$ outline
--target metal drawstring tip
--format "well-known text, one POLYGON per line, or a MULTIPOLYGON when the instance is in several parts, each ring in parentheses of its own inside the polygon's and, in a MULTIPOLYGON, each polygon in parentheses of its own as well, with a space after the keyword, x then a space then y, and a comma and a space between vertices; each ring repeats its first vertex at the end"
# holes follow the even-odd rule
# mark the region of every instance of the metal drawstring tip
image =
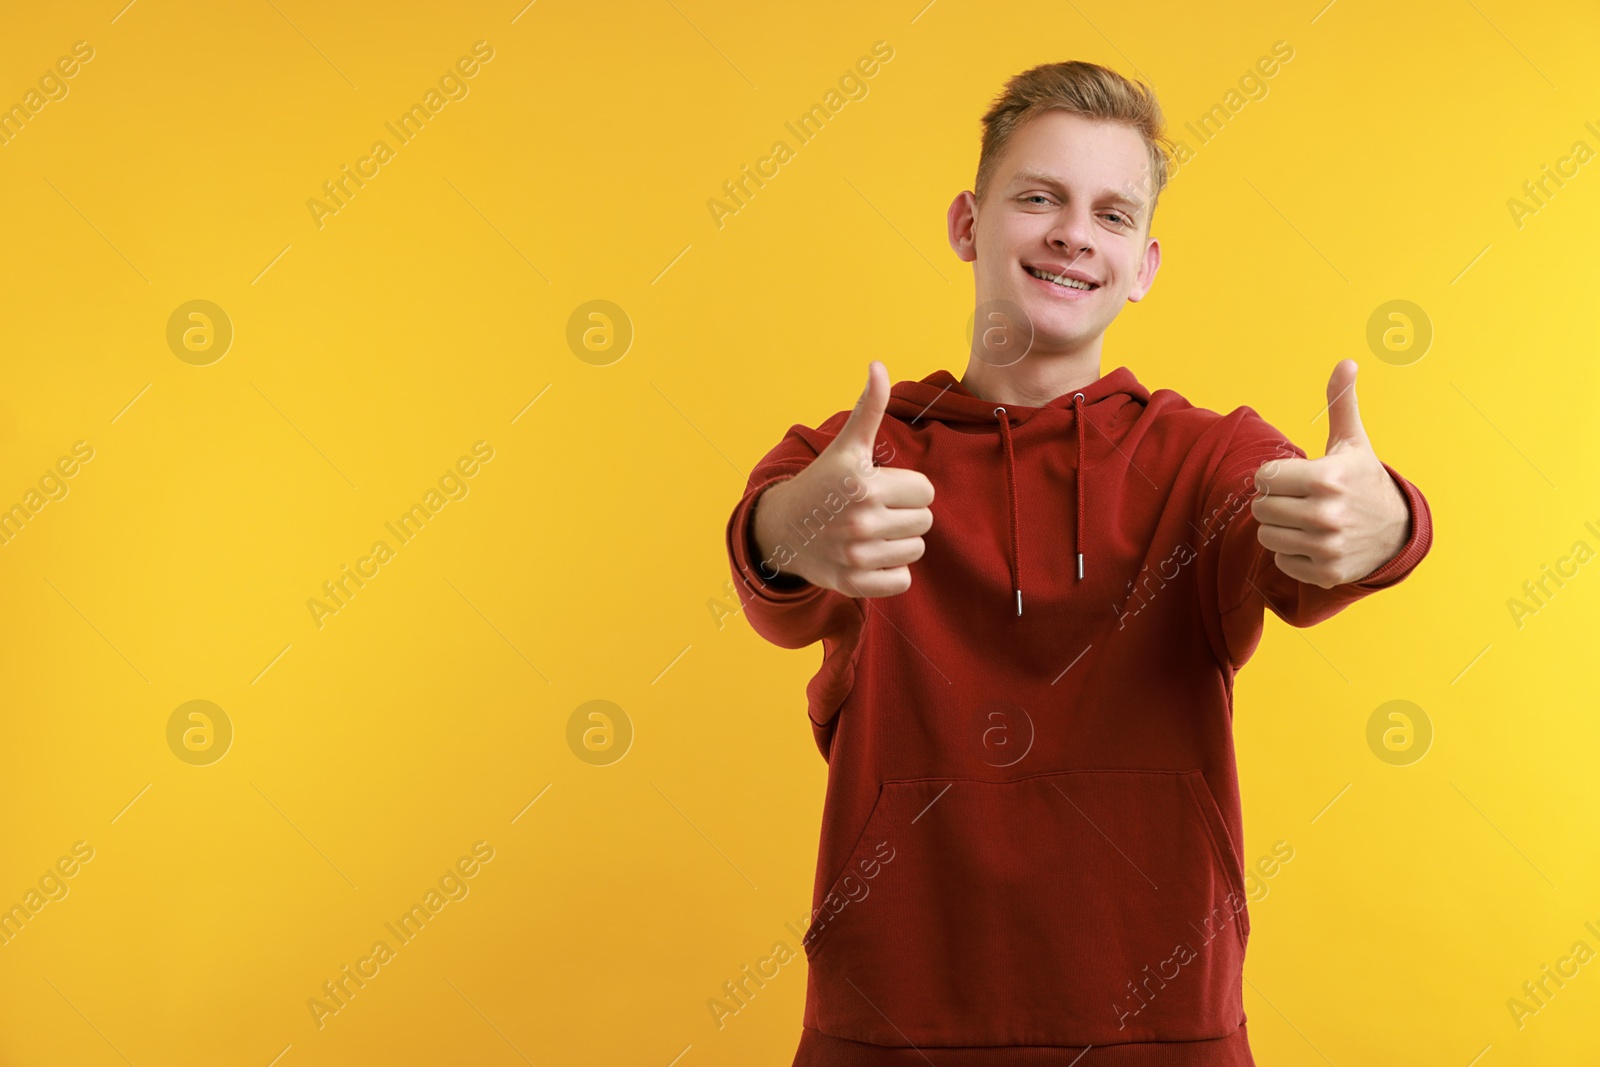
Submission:
POLYGON ((1081 580, 1084 576, 1083 567, 1083 555, 1081 552, 1077 554, 1077 578, 1081 580))
POLYGON ((1022 616, 1022 592, 1019 587, 1016 591, 1017 605, 1017 615, 1022 616))

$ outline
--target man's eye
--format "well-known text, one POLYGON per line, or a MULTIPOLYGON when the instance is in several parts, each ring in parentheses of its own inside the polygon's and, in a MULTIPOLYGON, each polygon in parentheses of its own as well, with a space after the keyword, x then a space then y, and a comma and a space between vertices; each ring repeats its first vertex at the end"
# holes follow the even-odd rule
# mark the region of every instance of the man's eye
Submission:
POLYGON ((1126 225, 1131 224, 1131 220, 1124 216, 1118 213, 1113 212, 1111 213, 1106 213, 1103 217, 1111 218, 1115 220, 1120 224, 1126 225))
POLYGON ((1050 202, 1048 197, 1043 194, 1030 194, 1021 198, 1026 201, 1032 201, 1036 200, 1048 203, 1050 202))

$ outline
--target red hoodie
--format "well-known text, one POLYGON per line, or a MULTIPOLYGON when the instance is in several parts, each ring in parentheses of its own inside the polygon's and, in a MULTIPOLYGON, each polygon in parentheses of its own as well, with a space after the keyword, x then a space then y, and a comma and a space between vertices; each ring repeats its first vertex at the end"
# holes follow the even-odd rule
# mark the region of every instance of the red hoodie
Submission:
MULTIPOLYGON (((906 594, 854 599, 786 575, 766 581, 750 526, 760 492, 807 467, 849 417, 842 410, 815 429, 795 425, 756 467, 727 527, 727 547, 752 628, 782 648, 824 643, 822 665, 807 687, 810 724, 829 771, 810 926, 804 940, 809 979, 797 1065, 941 1067, 1235 1067, 1252 1064, 1240 989, 1249 922, 1241 858, 1242 818, 1232 734, 1233 678, 1258 645, 1266 609, 1303 628, 1408 575, 1431 547, 1431 514, 1422 493, 1385 463, 1408 502, 1412 530, 1399 555, 1362 580, 1325 590, 1283 575, 1257 538, 1252 473, 1269 458, 1306 455, 1247 406, 1221 416, 1165 389, 1149 393, 1125 366, 1040 408, 998 404, 974 397, 946 370, 895 385, 877 439, 876 464, 921 470, 935 486, 934 521, 906 594)), ((786 543, 798 550, 834 514, 822 507, 786 543)))

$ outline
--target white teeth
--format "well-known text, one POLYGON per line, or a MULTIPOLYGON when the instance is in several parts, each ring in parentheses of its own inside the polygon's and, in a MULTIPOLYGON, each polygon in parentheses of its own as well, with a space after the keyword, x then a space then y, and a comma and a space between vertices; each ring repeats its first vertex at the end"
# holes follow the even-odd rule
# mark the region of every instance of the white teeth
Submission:
POLYGON ((1028 267, 1027 271, 1034 276, 1061 286, 1084 290, 1088 290, 1094 288, 1091 284, 1075 279, 1057 276, 1045 271, 1036 268, 1028 267))

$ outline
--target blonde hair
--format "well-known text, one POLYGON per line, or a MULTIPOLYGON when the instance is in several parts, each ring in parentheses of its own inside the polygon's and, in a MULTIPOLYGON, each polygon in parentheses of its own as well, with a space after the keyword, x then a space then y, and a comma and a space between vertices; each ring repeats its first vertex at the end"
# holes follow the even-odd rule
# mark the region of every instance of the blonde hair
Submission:
POLYGON ((981 203, 1003 151, 1013 134, 1029 120, 1044 112, 1058 110, 1130 127, 1143 138, 1149 155, 1152 198, 1146 215, 1146 227, 1169 177, 1168 160, 1174 149, 1165 135, 1163 114, 1153 91, 1140 82, 1133 82, 1107 67, 1083 61, 1068 61, 1037 66, 1011 78, 982 118, 982 143, 974 193, 981 203))

